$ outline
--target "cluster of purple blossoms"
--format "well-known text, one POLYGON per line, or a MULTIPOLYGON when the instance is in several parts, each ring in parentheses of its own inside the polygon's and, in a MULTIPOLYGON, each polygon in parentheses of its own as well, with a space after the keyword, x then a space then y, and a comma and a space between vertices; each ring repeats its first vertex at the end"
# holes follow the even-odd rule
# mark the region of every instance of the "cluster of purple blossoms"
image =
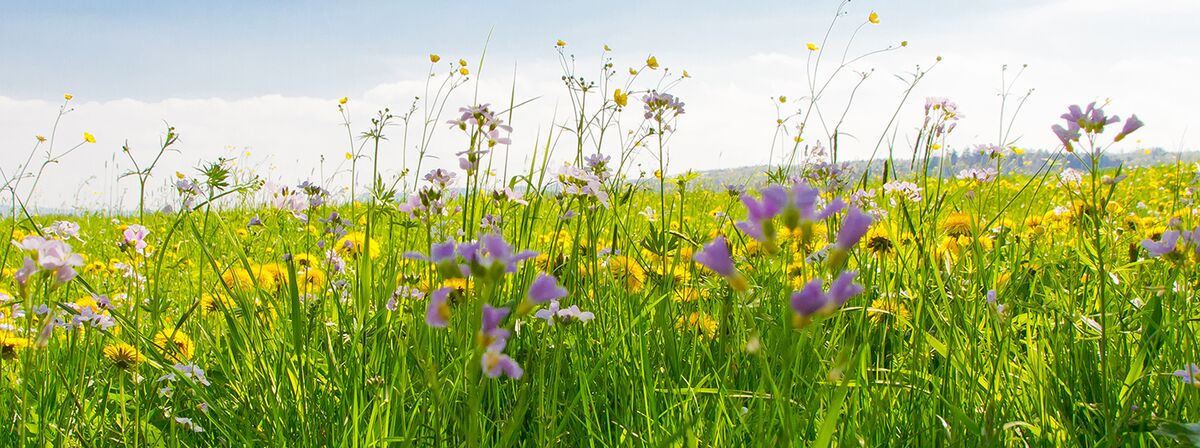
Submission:
POLYGON ((492 191, 492 199, 498 203, 502 203, 509 202, 521 205, 528 205, 528 201, 523 198, 521 194, 510 187, 505 187, 503 188, 497 188, 492 191))
POLYGON ((956 179, 970 181, 978 183, 988 183, 996 179, 998 173, 996 169, 988 167, 990 168, 969 168, 961 170, 957 175, 956 179))
POLYGON ((1171 374, 1181 379, 1185 384, 1193 387, 1200 388, 1200 367, 1195 364, 1190 364, 1184 369, 1176 370, 1171 374))
POLYGON ((922 189, 914 183, 907 181, 894 180, 888 182, 883 185, 883 190, 885 194, 892 195, 913 203, 920 202, 923 198, 922 193, 922 189))
POLYGON ((995 159, 1003 156, 1003 148, 995 144, 976 144, 972 149, 982 155, 987 155, 991 159, 995 159))
POLYGON ((306 180, 294 189, 287 186, 282 187, 273 194, 272 204, 277 209, 289 212, 296 218, 307 224, 308 220, 306 212, 310 209, 316 208, 324 204, 330 192, 306 180))
POLYGON ((586 157, 584 160, 586 169, 597 177, 601 181, 607 180, 611 174, 609 167, 611 157, 599 153, 595 153, 586 157))
MULTIPOLYGON (((500 235, 490 234, 481 237, 479 242, 456 243, 452 240, 432 245, 428 256, 416 253, 407 253, 405 257, 428 261, 435 264, 439 273, 445 278, 459 278, 472 277, 485 286, 498 284, 506 274, 515 273, 519 263, 536 256, 536 252, 528 251, 516 252, 500 235)), ((511 334, 510 330, 502 325, 514 309, 507 307, 496 307, 485 303, 482 308, 482 324, 477 338, 482 354, 480 359, 482 371, 490 377, 506 376, 510 378, 521 378, 523 371, 519 364, 504 352, 511 334)), ((524 298, 516 307, 516 317, 524 316, 541 305, 551 303, 556 316, 564 316, 558 306, 558 301, 568 295, 568 291, 558 284, 557 278, 540 272, 530 285, 524 298)), ((436 290, 430 294, 426 312, 426 323, 435 328, 445 328, 449 326, 452 313, 450 298, 452 288, 445 287, 436 290)), ((584 320, 582 312, 577 312, 578 320, 584 320)))
POLYGON ((136 224, 127 226, 122 233, 122 240, 119 246, 123 249, 130 249, 139 254, 145 254, 145 250, 148 246, 146 239, 150 232, 146 227, 136 224))
POLYGON ((483 143, 486 142, 486 148, 491 148, 498 144, 508 145, 512 143, 508 135, 513 131, 510 126, 503 124, 503 120, 496 117, 489 104, 459 108, 461 114, 458 119, 450 120, 447 123, 468 133, 471 138, 471 145, 469 149, 458 153, 460 167, 470 175, 474 174, 483 155, 487 154, 488 150, 483 149, 483 143))
POLYGON ((666 122, 684 113, 684 103, 674 96, 670 94, 653 91, 643 96, 644 108, 644 118, 648 120, 652 119, 660 123, 666 122))
MULTIPOLYGON (((1070 105, 1067 112, 1060 116, 1066 121, 1066 126, 1060 125, 1053 125, 1052 130, 1069 153, 1074 151, 1074 143, 1078 143, 1084 134, 1095 136, 1101 134, 1106 126, 1121 121, 1118 116, 1107 116, 1101 107, 1096 107, 1096 103, 1092 102, 1085 108, 1075 105, 1070 105)), ((1121 130, 1114 138, 1113 142, 1118 142, 1144 125, 1135 115, 1131 115, 1125 122, 1121 130)))
POLYGON ((925 114, 925 126, 933 125, 932 131, 936 134, 946 134, 953 131, 959 119, 965 117, 958 110, 957 104, 945 98, 937 97, 928 97, 924 106, 925 114))
POLYGON ((202 192, 197 183, 193 180, 182 177, 175 182, 176 189, 182 200, 182 208, 186 209, 192 207, 196 197, 200 196, 202 192))
POLYGON ((43 272, 50 274, 58 284, 63 284, 73 279, 77 274, 75 268, 84 265, 83 259, 79 254, 73 253, 71 245, 61 240, 49 239, 38 236, 27 236, 20 242, 12 242, 19 248, 29 253, 24 259, 23 266, 13 275, 20 289, 24 293, 31 278, 38 273, 43 272))
MULTIPOLYGON (((774 220, 777 216, 786 228, 798 232, 804 241, 811 239, 813 226, 818 222, 830 218, 846 207, 845 202, 836 198, 823 207, 819 207, 820 191, 798 181, 790 191, 779 185, 771 185, 761 190, 761 201, 746 194, 741 195, 747 210, 747 220, 735 223, 742 232, 763 244, 773 253, 778 250, 774 220)), ((843 271, 849 252, 864 236, 873 221, 872 216, 857 207, 850 207, 844 216, 835 241, 821 251, 828 254, 827 264, 833 272, 840 272, 827 293, 822 288, 822 281, 819 277, 809 281, 804 288, 792 295, 792 307, 796 314, 797 323, 807 323, 814 314, 831 312, 862 291, 862 286, 853 283, 856 273, 851 271, 843 271)), ((736 291, 746 291, 750 286, 734 265, 728 245, 723 237, 718 237, 695 254, 694 260, 728 280, 736 291)))
POLYGON ((1191 231, 1175 229, 1164 231, 1157 242, 1148 238, 1141 241, 1141 246, 1154 258, 1160 258, 1166 256, 1175 252, 1181 243, 1183 243, 1183 248, 1192 248, 1194 253, 1200 257, 1200 225, 1191 231))
POLYGON ((593 198, 607 208, 609 198, 603 187, 601 178, 592 172, 569 165, 565 165, 558 171, 557 178, 562 187, 562 191, 563 195, 577 196, 582 199, 593 198))
POLYGON ((69 221, 56 221, 44 229, 47 236, 49 236, 65 240, 75 238, 73 239, 79 240, 80 226, 76 223, 69 221))
POLYGON ((455 174, 446 170, 438 168, 429 172, 423 177, 430 185, 421 187, 418 191, 410 194, 406 201, 398 205, 398 209, 413 218, 428 222, 434 216, 446 214, 446 205, 451 196, 448 187, 454 183, 455 174))

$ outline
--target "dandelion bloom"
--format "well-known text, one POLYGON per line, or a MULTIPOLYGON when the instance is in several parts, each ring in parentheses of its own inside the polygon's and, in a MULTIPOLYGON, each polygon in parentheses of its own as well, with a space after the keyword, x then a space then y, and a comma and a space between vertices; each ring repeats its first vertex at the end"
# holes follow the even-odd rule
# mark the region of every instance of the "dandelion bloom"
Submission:
POLYGON ((816 43, 810 42, 806 44, 807 49, 814 52, 819 50, 819 46, 816 43))
POLYGON ((430 53, 429 57, 429 61, 430 59, 431 63, 435 63, 439 62, 441 58, 439 55, 430 53))
POLYGON ((134 368, 146 359, 136 347, 124 342, 107 345, 103 350, 103 354, 113 365, 122 370, 128 370, 134 368))
POLYGON ((83 135, 85 142, 94 144, 96 141, 95 136, 87 132, 84 132, 83 135))
POLYGON ((171 359, 182 360, 189 360, 194 354, 195 347, 191 338, 182 331, 173 329, 164 329, 155 334, 153 339, 154 345, 164 352, 164 355, 171 359))

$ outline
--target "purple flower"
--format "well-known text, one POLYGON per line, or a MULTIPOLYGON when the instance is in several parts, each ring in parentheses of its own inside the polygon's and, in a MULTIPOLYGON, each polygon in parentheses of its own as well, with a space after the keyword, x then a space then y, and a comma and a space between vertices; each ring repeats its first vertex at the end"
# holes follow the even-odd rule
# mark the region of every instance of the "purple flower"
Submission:
POLYGON ((873 221, 872 217, 868 214, 863 212, 857 208, 852 208, 848 213, 838 233, 835 248, 845 251, 855 246, 861 238, 865 235, 873 221))
POLYGON ((1158 258, 1174 251, 1180 236, 1180 232, 1171 230, 1163 232, 1158 243, 1148 238, 1141 241, 1141 246, 1147 250, 1153 258, 1158 258))
POLYGON ((556 278, 550 275, 540 272, 530 286, 528 292, 527 297, 530 302, 534 304, 541 304, 556 300, 567 296, 569 292, 558 284, 556 278))
POLYGON ((510 357, 498 350, 489 350, 485 351, 481 359, 481 366, 483 371, 488 377, 495 378, 502 376, 506 376, 513 379, 518 379, 522 377, 523 371, 521 367, 510 357))
POLYGON ((1182 379, 1186 384, 1200 388, 1200 368, 1195 364, 1191 364, 1184 369, 1173 371, 1173 375, 1182 379))
POLYGON ((148 244, 144 241, 150 232, 148 229, 140 225, 135 224, 127 227, 123 233, 123 242, 125 246, 134 248, 134 250, 140 254, 143 253, 148 244))
POLYGON ((802 327, 812 320, 812 316, 820 314, 828 314, 845 303, 850 298, 863 292, 863 286, 854 283, 856 272, 848 271, 840 274, 830 287, 827 293, 822 290, 823 284, 819 277, 811 280, 800 290, 793 293, 791 297, 791 307, 795 313, 794 324, 798 327, 802 327))
POLYGON ((1078 141, 1081 137, 1080 128, 1072 122, 1065 128, 1061 125, 1054 125, 1051 129, 1059 139, 1068 152, 1073 152, 1074 149, 1071 141, 1078 141))
POLYGON ((735 272, 735 267, 731 255, 730 249, 723 236, 719 236, 693 255, 693 259, 697 262, 720 275, 724 277, 731 277, 735 272))
POLYGON ((560 302, 556 300, 549 303, 548 307, 537 311, 534 315, 534 317, 545 320, 549 326, 555 325, 556 321, 561 321, 565 323, 574 321, 585 322, 589 321, 595 318, 594 313, 590 312, 582 311, 575 305, 564 309, 560 307, 560 302))
POLYGON ((485 257, 481 260, 481 264, 491 269, 497 266, 503 266, 503 273, 515 273, 517 269, 517 263, 538 256, 537 252, 528 250, 513 254, 513 248, 505 241, 503 237, 496 234, 484 235, 480 240, 482 246, 486 251, 485 257))
POLYGON ((484 304, 482 310, 481 328, 478 339, 481 346, 490 349, 502 350, 508 339, 511 334, 509 330, 499 327, 499 325, 510 312, 509 308, 497 308, 493 307, 489 304, 484 304))
POLYGON ((1125 122, 1121 131, 1113 140, 1119 142, 1127 135, 1132 133, 1142 127, 1145 124, 1137 118, 1136 115, 1131 115, 1125 122))
POLYGON ((247 227, 263 226, 264 225, 260 218, 256 215, 249 220, 247 224, 247 227))
POLYGON ((437 328, 446 328, 449 324, 449 320, 451 313, 448 298, 452 288, 444 287, 435 291, 431 294, 426 313, 426 321, 429 326, 437 328))

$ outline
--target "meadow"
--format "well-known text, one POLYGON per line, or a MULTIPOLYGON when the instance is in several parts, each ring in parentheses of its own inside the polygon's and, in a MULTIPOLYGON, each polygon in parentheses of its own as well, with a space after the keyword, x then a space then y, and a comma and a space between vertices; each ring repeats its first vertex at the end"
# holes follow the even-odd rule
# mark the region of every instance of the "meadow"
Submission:
MULTIPOLYGON (((953 141, 955 124, 966 118, 949 99, 909 100, 903 91, 895 114, 922 114, 910 139, 881 138, 869 163, 853 170, 838 155, 837 104, 820 92, 858 59, 824 55, 825 40, 807 45, 810 61, 838 67, 810 83, 802 99, 777 98, 776 152, 760 175, 733 180, 670 170, 671 137, 687 118, 685 102, 670 92, 691 75, 666 71, 652 55, 639 67, 615 69, 606 47, 593 76, 579 75, 568 43, 557 41, 573 112, 542 131, 539 144, 525 161, 506 158, 510 123, 522 104, 506 97, 461 106, 445 104, 450 91, 471 86, 475 65, 430 54, 429 93, 402 111, 384 110, 360 124, 347 97, 330 105, 346 125, 348 182, 336 186, 318 178, 285 185, 265 181, 235 159, 206 160, 190 172, 164 173, 155 168, 188 133, 167 127, 157 152, 122 150, 142 199, 137 210, 38 216, 28 204, 39 183, 52 182, 54 166, 97 139, 47 133, 2 186, 12 212, 0 225, 10 241, 0 253, 0 445, 19 446, 1165 446, 1200 441, 1200 351, 1196 339, 1195 289, 1200 286, 1200 216, 1195 202, 1198 167, 1168 160, 1148 166, 1102 166, 1105 151, 1143 126, 1129 110, 1113 116, 1104 103, 1064 107, 1063 120, 1044 126, 1062 142, 1030 165, 1001 123, 997 142, 953 141), (400 175, 385 178, 378 163, 380 143, 391 140, 406 147, 400 175), (432 134, 451 135, 459 166, 431 169, 432 134), (962 170, 946 161, 952 146, 982 162, 962 170), (153 206, 146 197, 169 178, 169 201, 153 206), (655 161, 651 173, 632 162, 640 156, 655 161)), ((1008 108, 1023 102, 1005 85, 1008 108)), ((58 119, 69 119, 70 94, 58 119)), ((880 22, 873 12, 860 28, 880 22)))

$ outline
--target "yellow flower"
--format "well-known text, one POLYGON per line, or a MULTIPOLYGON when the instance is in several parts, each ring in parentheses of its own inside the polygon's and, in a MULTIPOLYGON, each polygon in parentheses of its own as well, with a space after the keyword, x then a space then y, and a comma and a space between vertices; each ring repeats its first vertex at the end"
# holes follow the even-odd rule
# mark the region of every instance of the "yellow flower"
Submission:
POLYGON ((887 254, 892 252, 894 245, 885 228, 877 226, 871 228, 867 233, 864 238, 867 249, 878 255, 887 254))
POLYGON ((806 44, 807 49, 811 51, 818 51, 819 49, 818 45, 812 42, 810 42, 806 44))
POLYGON ((691 77, 687 70, 683 70, 682 74, 683 78, 689 78, 691 77))
POLYGON ((337 101, 341 105, 345 105, 348 101, 348 97, 343 97, 337 101))
POLYGON ((629 68, 629 74, 632 75, 637 75, 638 73, 638 71, 633 68, 629 68))
POLYGON ((910 321, 910 313, 906 306, 898 300, 881 298, 877 298, 872 303, 868 312, 873 323, 877 325, 884 323, 891 317, 905 321, 910 321))
POLYGON ((135 367, 146 359, 137 348, 127 343, 121 343, 107 345, 103 350, 103 355, 118 368, 124 370, 128 370, 135 367))
POLYGON ((96 143, 95 137, 91 134, 87 132, 84 132, 83 135, 84 136, 84 140, 88 143, 96 143))
POLYGON ((880 23, 879 16, 876 12, 872 11, 869 15, 868 18, 869 22, 873 24, 878 24, 880 23))
POLYGON ((182 173, 178 171, 175 174, 178 179, 184 179, 185 175, 182 173))
POLYGON ((215 294, 210 294, 206 293, 201 296, 200 302, 200 308, 203 313, 213 312, 222 309, 232 309, 235 304, 228 296, 219 293, 215 294))
POLYGON ((630 292, 637 292, 641 291, 645 284, 646 276, 644 268, 634 260, 626 256, 618 255, 610 258, 607 263, 606 267, 611 277, 615 280, 622 283, 625 289, 630 292))
POLYGON ((439 55, 431 53, 429 56, 431 63, 435 63, 439 62, 441 58, 439 55))
POLYGON ((961 212, 953 212, 945 218, 942 224, 943 229, 950 237, 969 236, 972 232, 972 220, 970 216, 961 212))
POLYGON ((697 336, 702 338, 711 339, 715 337, 718 327, 717 321, 710 314, 699 312, 693 312, 686 316, 681 316, 676 322, 676 329, 682 332, 689 331, 694 332, 697 336))
POLYGON ((64 94, 64 99, 68 101, 72 100, 73 99, 73 95, 68 93, 66 94, 64 94))
POLYGON ((663 174, 661 170, 655 170, 654 174, 655 178, 660 179, 664 178, 663 177, 663 174))
POLYGON ((906 41, 901 41, 900 45, 902 46, 900 47, 906 47, 908 45, 908 41, 904 40, 906 41))
POLYGON ((610 47, 606 44, 604 46, 603 44, 604 51, 612 51, 610 47))
POLYGON ((245 291, 254 288, 254 280, 249 271, 242 267, 238 266, 230 268, 221 275, 222 281, 230 288, 245 291))
POLYGON ((346 152, 344 156, 346 160, 352 160, 353 158, 353 154, 350 152, 346 152))
POLYGON ((28 338, 18 337, 7 332, 0 332, 0 359, 14 359, 19 351, 30 346, 30 342, 28 338))
MULTIPOLYGON (((350 258, 356 258, 362 254, 367 242, 366 236, 361 232, 352 232, 343 237, 336 243, 335 247, 340 256, 350 258)), ((369 258, 374 259, 378 258, 380 251, 378 243, 374 239, 370 239, 370 249, 369 258)))
POLYGON ((1024 149, 1014 146, 1010 148, 1013 152, 1013 153, 1018 155, 1023 154, 1026 152, 1024 149))
POLYGON ((460 66, 463 67, 467 66, 467 62, 465 59, 461 59, 458 61, 460 66))
POLYGON ((778 97, 779 102, 782 103, 786 103, 787 101, 787 97, 783 95, 782 95, 778 97))
POLYGON ((465 76, 469 74, 469 72, 468 68, 464 66, 465 67, 460 67, 459 72, 461 75, 465 76))
POLYGON ((309 268, 301 270, 296 273, 296 277, 297 289, 300 294, 312 294, 317 292, 324 287, 327 278, 325 272, 318 268, 309 268))
POLYGON ((651 56, 646 60, 646 64, 649 68, 653 69, 657 69, 659 68, 659 64, 655 56, 651 56))
POLYGON ((189 360, 194 354, 194 343, 191 338, 180 330, 176 331, 173 327, 159 331, 154 338, 154 345, 164 352, 164 355, 176 360, 189 360))
POLYGON ((619 88, 614 91, 614 100, 618 106, 623 107, 627 106, 628 102, 628 93, 624 92, 619 88))
POLYGON ((556 46, 561 48, 567 46, 567 42, 566 42, 563 40, 559 39, 556 43, 556 46))
POLYGON ((697 288, 685 286, 686 287, 677 288, 674 292, 672 299, 675 302, 679 303, 695 301, 702 297, 702 292, 697 288))
POLYGON ((36 139, 40 142, 44 142, 47 140, 46 137, 45 137, 41 135, 36 135, 36 139))

